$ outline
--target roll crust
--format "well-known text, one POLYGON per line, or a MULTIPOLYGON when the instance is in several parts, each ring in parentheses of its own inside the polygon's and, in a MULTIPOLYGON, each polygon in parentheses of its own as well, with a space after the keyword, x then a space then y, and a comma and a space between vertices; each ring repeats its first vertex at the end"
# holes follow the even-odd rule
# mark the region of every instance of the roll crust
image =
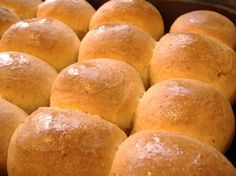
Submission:
POLYGON ((186 79, 171 79, 159 83, 150 88, 144 95, 140 101, 137 110, 136 117, 134 123, 133 133, 143 130, 151 130, 170 131, 175 132, 201 140, 203 142, 212 146, 221 152, 225 152, 231 144, 234 135, 235 127, 234 115, 230 104, 226 98, 219 92, 209 85, 199 81, 186 79))
POLYGON ((0 38, 1 38, 3 34, 10 26, 18 21, 20 21, 20 18, 13 12, 9 11, 9 10, 2 7, 0 7, 0 38))
POLYGON ((27 117, 27 113, 22 110, 22 109, 0 97, 0 143, 0 175, 6 176, 7 174, 7 156, 10 139, 14 131, 23 120, 27 117))
POLYGON ((170 33, 171 32, 188 32, 195 33, 207 36, 217 40, 221 41, 230 47, 236 49, 236 28, 234 24, 234 23, 224 16, 216 12, 204 10, 198 10, 200 11, 196 11, 190 12, 181 16, 175 21, 171 27, 170 33))
POLYGON ((46 19, 42 18, 34 18, 36 19, 31 19, 18 22, 13 25, 6 31, 2 37, 0 45, 0 51, 11 51, 22 52, 30 54, 35 56, 45 61, 51 65, 59 71, 71 64, 77 61, 77 59, 80 42, 77 36, 72 29, 63 23, 57 20, 46 19))
POLYGON ((49 105, 50 94, 52 85, 57 75, 57 73, 55 69, 46 63, 35 57, 30 55, 21 53, 13 52, 2 52, 0 55, 0 96, 1 96, 12 103, 20 107, 26 111, 26 112, 30 113, 37 109, 38 107, 45 106, 49 105))
POLYGON ((36 17, 36 13, 38 5, 43 2, 41 1, 43 0, 0 0, 0 6, 4 7, 14 12, 22 19, 28 19, 36 17))
POLYGON ((49 175, 66 176, 64 175, 77 176, 91 175, 98 176, 107 176, 109 173, 114 156, 119 144, 126 139, 126 135, 116 126, 96 116, 94 116, 80 112, 50 108, 40 108, 29 116, 17 129, 14 133, 10 143, 8 155, 8 172, 9 176, 44 176, 49 175))
POLYGON ((220 153, 213 148, 205 144, 193 139, 187 137, 172 133, 168 133, 153 131, 144 131, 138 133, 131 136, 124 142, 120 146, 117 152, 111 169, 110 176, 157 176, 165 176, 170 175, 187 176, 191 175, 200 176, 206 175, 211 176, 236 176, 236 171, 233 165, 220 153))
POLYGON ((95 28, 101 25, 107 24, 111 24, 124 23, 135 25, 150 34, 155 40, 159 40, 164 33, 164 25, 163 20, 160 13, 159 12, 152 4, 144 0, 111 0, 102 5, 96 12, 93 16, 90 23, 90 29, 95 28))
POLYGON ((148 76, 150 60, 152 56, 155 45, 155 41, 146 33, 142 30, 136 27, 131 25, 121 24, 115 25, 107 25, 96 28, 89 31, 84 38, 81 43, 79 55, 79 60, 85 60, 99 58, 109 58, 123 61, 135 67, 139 72, 146 87, 148 87, 148 76))
POLYGON ((88 30, 89 24, 91 18, 95 12, 95 10, 87 1, 83 0, 76 0, 78 1, 70 0, 57 0, 55 1, 46 1, 39 5, 37 13, 37 17, 44 18, 48 18, 60 20, 72 28, 81 40, 82 39, 88 30))
POLYGON ((151 61, 150 70, 150 75, 151 85, 167 79, 176 78, 186 78, 198 80, 205 82, 211 85, 224 94, 227 99, 231 101, 231 103, 235 102, 236 94, 236 53, 229 47, 221 43, 200 35, 191 33, 171 33, 164 36, 156 46, 153 57, 151 61))
POLYGON ((123 130, 127 131, 131 128, 131 124, 139 99, 144 92, 144 87, 141 79, 137 71, 132 67, 124 62, 108 59, 93 59, 95 60, 82 61, 72 65, 62 71, 57 78, 52 88, 51 101, 51 106, 69 109, 72 109, 99 115, 103 118, 117 125, 123 130))

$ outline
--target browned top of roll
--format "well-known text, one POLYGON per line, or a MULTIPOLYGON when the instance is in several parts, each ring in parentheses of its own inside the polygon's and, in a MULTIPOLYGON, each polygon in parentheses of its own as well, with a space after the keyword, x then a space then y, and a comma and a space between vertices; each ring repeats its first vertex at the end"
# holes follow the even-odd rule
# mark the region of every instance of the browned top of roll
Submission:
POLYGON ((69 26, 73 29, 80 39, 82 39, 85 34, 88 30, 90 20, 95 11, 95 10, 87 1, 83 0, 57 0, 55 1, 46 1, 39 5, 37 13, 37 17, 39 17, 57 19, 63 22, 69 26))
POLYGON ((46 106, 49 104, 49 100, 51 89, 52 84, 57 75, 57 73, 55 69, 43 61, 33 56, 21 53, 13 52, 2 52, 0 55, 0 95, 12 103, 17 105, 29 113, 30 113, 36 109, 41 106, 46 106))
POLYGON ((57 20, 46 19, 42 18, 36 18, 22 21, 16 23, 9 28, 7 30, 2 37, 0 45, 0 51, 14 51, 27 53, 35 56, 45 61, 51 65, 55 68, 60 71, 67 66, 75 62, 77 59, 80 42, 77 36, 72 29, 63 23, 57 20))
POLYGON ((233 22, 231 21, 226 17, 216 12, 205 10, 200 10, 196 11, 190 12, 181 16, 175 21, 171 27, 171 32, 190 32, 205 35, 214 39, 218 39, 226 44, 230 47, 236 49, 236 28, 233 22))
POLYGON ((137 71, 133 67, 122 61, 101 58, 99 59, 94 59, 85 61, 81 61, 68 67, 61 72, 56 79, 52 89, 51 98, 51 106, 69 109, 76 109, 93 114, 99 115, 103 118, 118 125, 122 130, 130 129, 133 116, 137 106, 139 99, 145 91, 142 81, 137 71))
POLYGON ((159 40, 162 35, 163 35, 164 31, 164 26, 162 18, 158 10, 150 3, 144 0, 111 0, 101 6, 93 16, 90 23, 90 29, 96 27, 100 25, 109 24, 126 23, 135 25, 141 28, 152 36, 155 40, 159 40))
POLYGON ((132 25, 120 24, 114 25, 107 25, 98 27, 93 29, 88 32, 84 38, 81 43, 79 54, 79 59, 84 60, 88 59, 101 58, 108 58, 120 60, 124 61, 130 64, 136 68, 140 74, 145 85, 147 86, 148 82, 148 73, 150 60, 152 56, 155 45, 155 41, 146 33, 142 30, 132 25))
POLYGON ((126 135, 116 126, 104 120, 97 116, 94 116, 80 112, 50 108, 40 108, 29 116, 17 129, 14 133, 10 143, 8 157, 8 174, 11 176, 15 175, 19 176, 24 175, 33 176, 41 176, 45 174, 61 176, 69 175, 73 176, 80 175, 88 175, 101 176, 108 175, 114 156, 119 144, 126 139, 126 135))
POLYGON ((144 131, 131 136, 123 143, 122 143, 115 157, 110 175, 111 176, 173 176, 187 176, 191 175, 198 176, 236 176, 236 171, 233 165, 221 154, 215 150, 215 149, 196 140, 173 133, 162 133, 154 131, 144 131))
POLYGON ((133 132, 137 132, 141 130, 156 130, 177 132, 181 134, 195 138, 204 142, 212 146, 221 152, 225 152, 231 144, 234 135, 235 125, 234 115, 230 104, 226 98, 219 92, 209 85, 200 81, 187 79, 168 79, 170 80, 163 81, 151 87, 144 95, 140 101, 136 113, 136 118, 134 125, 133 132))
POLYGON ((15 105, 11 103, 0 97, 0 142, 0 175, 6 175, 7 171, 7 153, 10 140, 11 137, 14 131, 21 122, 27 117, 27 113, 15 105))
POLYGON ((42 0, 0 0, 0 6, 4 7, 11 10, 17 14, 18 14, 21 19, 25 19, 34 18, 36 15, 37 7, 41 2, 42 4, 42 0))
POLYGON ((4 33, 6 29, 10 27, 10 26, 18 21, 20 21, 20 18, 14 13, 4 8, 0 7, 0 39, 3 33, 4 33))
POLYGON ((199 80, 210 84, 225 95, 230 102, 234 102, 236 97, 236 53, 229 47, 221 42, 216 41, 204 36, 196 34, 190 33, 171 33, 166 35, 157 43, 151 63, 150 68, 150 77, 152 85, 156 83, 167 79, 176 78, 186 78, 199 80))

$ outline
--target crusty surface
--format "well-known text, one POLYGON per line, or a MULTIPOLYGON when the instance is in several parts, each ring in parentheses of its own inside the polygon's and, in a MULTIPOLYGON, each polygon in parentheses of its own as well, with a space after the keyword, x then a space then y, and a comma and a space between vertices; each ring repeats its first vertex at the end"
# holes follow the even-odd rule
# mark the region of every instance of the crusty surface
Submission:
POLYGON ((232 102, 234 102, 236 97, 236 53, 229 47, 219 42, 211 40, 207 37, 195 34, 185 33, 172 33, 164 36, 156 46, 153 57, 151 61, 150 70, 150 79, 152 85, 161 81, 172 78, 186 78, 199 80, 210 84, 225 95, 226 98, 232 102))
POLYGON ((234 23, 224 16, 216 12, 204 10, 200 10, 196 11, 190 12, 181 16, 175 21, 171 27, 171 32, 190 32, 205 35, 221 41, 228 45, 230 47, 236 49, 236 28, 234 24, 234 23))
POLYGON ((20 18, 14 13, 10 11, 9 10, 2 7, 0 7, 0 38, 1 38, 3 33, 4 33, 6 29, 10 27, 10 26, 18 21, 20 21, 20 18))
POLYGON ((0 55, 0 96, 11 102, 11 103, 15 104, 23 109, 27 112, 30 113, 39 107, 49 105, 49 101, 52 84, 56 77, 57 73, 55 69, 46 63, 35 57, 26 54, 13 52, 2 52, 0 55))
POLYGON ((42 18, 36 18, 34 19, 26 20, 18 22, 13 25, 6 31, 2 37, 0 44, 0 51, 15 51, 27 53, 35 56, 45 61, 51 65, 59 71, 69 65, 73 63, 77 60, 79 46, 80 42, 77 36, 72 29, 63 23, 57 20, 46 19, 42 18))
POLYGON ((121 129, 125 130, 130 129, 134 112, 136 109, 139 99, 144 92, 144 87, 141 79, 137 71, 132 67, 124 62, 108 59, 93 59, 95 60, 81 61, 72 65, 62 71, 57 78, 52 88, 51 101, 51 106, 69 109, 73 109, 100 115, 100 116, 109 121, 118 125, 121 129))
POLYGON ((38 5, 43 2, 41 1, 43 0, 0 0, 0 6, 4 7, 11 10, 17 14, 18 14, 21 19, 27 19, 36 17, 36 13, 38 5))
POLYGON ((9 176, 65 176, 108 176, 114 156, 119 144, 126 139, 126 135, 116 126, 96 116, 94 116, 80 112, 50 108, 41 108, 30 115, 17 129, 14 133, 9 146, 8 163, 8 172, 9 176))
POLYGON ((27 114, 21 109, 15 105, 9 102, 2 98, 0 98, 0 143, 0 175, 6 175, 7 173, 7 155, 8 147, 10 140, 11 137, 14 131, 17 127, 27 116, 27 114))
POLYGON ((95 11, 95 10, 87 1, 83 0, 57 0, 55 1, 46 1, 39 5, 37 13, 37 17, 39 17, 57 19, 63 22, 69 26, 73 29, 81 40, 88 30, 90 20, 95 11))
POLYGON ((138 26, 151 35, 155 40, 159 40, 160 38, 164 33, 164 26, 162 18, 158 10, 153 5, 148 2, 144 0, 111 0, 101 6, 94 15, 91 20, 90 25, 90 29, 96 27, 100 25, 109 24, 126 23, 138 26))
POLYGON ((148 72, 149 68, 150 60, 152 56, 155 45, 155 41, 146 33, 142 30, 136 27, 131 25, 121 24, 115 25, 107 25, 98 27, 93 29, 88 32, 84 38, 81 43, 79 55, 79 60, 83 60, 99 58, 108 58, 120 60, 124 61, 130 64, 136 68, 140 74, 145 85, 147 88, 148 82, 148 72))
POLYGON ((120 145, 118 152, 116 154, 110 174, 110 176, 236 176, 236 171, 233 165, 220 153, 213 148, 198 141, 193 139, 176 134, 172 133, 166 133, 154 131, 144 131, 139 133, 138 133, 131 136, 124 142, 120 145))
POLYGON ((227 99, 219 92, 209 85, 199 81, 184 79, 171 79, 159 83, 150 88, 144 95, 140 101, 137 109, 136 118, 134 124, 133 133, 143 130, 155 129, 156 130, 177 132, 181 134, 195 138, 216 148, 221 152, 225 152, 230 145, 234 134, 235 125, 234 116, 231 106, 227 99))

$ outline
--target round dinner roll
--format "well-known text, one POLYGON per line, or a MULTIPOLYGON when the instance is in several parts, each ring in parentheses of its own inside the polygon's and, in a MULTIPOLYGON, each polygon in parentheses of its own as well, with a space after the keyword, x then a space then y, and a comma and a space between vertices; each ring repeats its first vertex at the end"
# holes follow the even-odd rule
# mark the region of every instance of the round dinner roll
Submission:
POLYGON ((9 10, 2 7, 0 7, 0 38, 1 38, 6 29, 10 27, 10 26, 18 21, 20 21, 20 18, 14 13, 10 11, 9 10))
POLYGON ((214 39, 217 39, 228 45, 230 47, 236 49, 236 28, 234 24, 234 23, 224 16, 216 12, 205 10, 197 10, 199 11, 195 11, 187 13, 181 16, 175 21, 171 27, 170 33, 171 32, 188 32, 195 33, 203 35, 210 37, 214 39))
POLYGON ((137 27, 131 25, 121 24, 115 25, 107 25, 98 27, 93 29, 89 31, 83 39, 81 43, 79 54, 79 60, 83 60, 99 58, 108 58, 120 60, 124 61, 133 66, 137 69, 140 74, 143 81, 146 87, 148 87, 148 78, 149 66, 155 45, 155 41, 146 33, 142 30, 137 27))
POLYGON ((174 78, 186 78, 199 80, 210 84, 225 95, 225 97, 233 103, 236 98, 236 53, 229 47, 221 43, 200 35, 191 33, 172 33, 166 35, 157 43, 150 66, 150 76, 151 84, 153 85, 164 80, 174 78))
POLYGON ((164 25, 163 20, 158 10, 150 3, 144 0, 111 0, 102 5, 96 12, 92 18, 90 24, 90 29, 101 25, 108 24, 126 23, 130 24, 135 25, 139 27, 151 35, 155 40, 159 40, 164 33, 164 25))
POLYGON ((4 7, 8 9, 9 9, 17 14, 18 14, 21 19, 25 19, 34 18, 36 15, 37 8, 40 3, 42 3, 42 0, 0 0, 0 6, 4 7))
POLYGON ((59 71, 71 64, 77 61, 77 59, 80 42, 77 36, 72 29, 63 23, 57 20, 39 18, 32 19, 26 20, 16 23, 6 30, 6 31, 2 37, 0 44, 0 51, 15 51, 27 53, 35 56, 45 61, 51 65, 59 71))
POLYGON ((107 120, 117 125, 127 133, 131 127, 131 123, 139 100, 145 90, 141 79, 137 71, 132 67, 124 62, 110 59, 93 59, 95 60, 82 61, 72 65, 62 71, 56 79, 52 89, 51 98, 51 106, 61 108, 78 110, 98 115, 107 120))
POLYGON ((67 176, 108 176, 114 157, 120 143, 126 139, 126 135, 116 126, 96 116, 94 116, 80 112, 50 108, 40 108, 29 116, 15 131, 12 137, 9 145, 7 167, 9 176, 67 176))
POLYGON ((87 1, 83 0, 46 0, 46 1, 39 5, 37 15, 37 17, 41 17, 48 18, 57 19, 63 22, 72 28, 81 40, 88 30, 90 20, 92 16, 95 12, 95 10, 87 1))
POLYGON ((199 140, 212 146, 221 152, 225 152, 231 144, 234 134, 235 125, 234 116, 231 106, 227 99, 223 95, 208 84, 196 80, 184 79, 173 79, 171 80, 167 80, 159 83, 150 88, 144 95, 140 101, 136 113, 136 117, 134 121, 134 127, 132 133, 134 133, 143 130, 151 130, 170 131, 175 132, 198 139, 199 140))
POLYGON ((170 133, 154 131, 143 131, 131 136, 124 142, 120 146, 117 152, 111 169, 110 176, 191 176, 236 176, 236 171, 233 165, 220 153, 213 148, 201 142, 194 139, 179 135, 179 134, 170 133))
POLYGON ((30 113, 39 107, 49 105, 50 94, 52 85, 57 75, 57 73, 54 68, 37 58, 33 56, 21 53, 11 52, 2 52, 0 55, 0 96, 23 109, 27 112, 30 113))
POLYGON ((3 176, 7 175, 7 155, 8 147, 10 140, 11 137, 14 131, 17 127, 27 116, 27 114, 21 109, 15 105, 12 104, 4 99, 0 97, 0 142, 0 175, 3 176))

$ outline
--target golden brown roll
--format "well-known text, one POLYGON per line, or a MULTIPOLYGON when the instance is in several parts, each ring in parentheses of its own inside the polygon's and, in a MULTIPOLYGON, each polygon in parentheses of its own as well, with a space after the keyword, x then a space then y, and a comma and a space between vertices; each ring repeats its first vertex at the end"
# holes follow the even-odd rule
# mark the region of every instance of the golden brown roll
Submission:
POLYGON ((155 45, 155 41, 146 33, 142 30, 136 27, 131 25, 121 24, 115 25, 109 25, 101 26, 97 28, 90 30, 83 39, 81 43, 79 55, 79 60, 83 60, 99 58, 108 58, 120 60, 124 61, 130 64, 136 68, 140 74, 144 83, 147 88, 148 84, 148 75, 150 60, 152 56, 155 45))
POLYGON ((1 38, 3 33, 4 33, 6 29, 10 27, 10 26, 18 21, 20 21, 20 18, 14 13, 10 11, 9 10, 2 7, 0 7, 0 38, 1 38))
POLYGON ((2 37, 0 45, 0 51, 15 51, 27 53, 35 56, 45 61, 51 65, 59 71, 71 64, 77 61, 77 59, 80 42, 77 36, 72 29, 71 30, 68 26, 57 20, 39 18, 22 21, 14 24, 6 31, 2 37))
POLYGON ((139 99, 144 93, 144 87, 141 79, 137 71, 132 67, 124 62, 107 59, 93 59, 95 60, 82 61, 72 65, 62 71, 57 77, 52 89, 51 98, 51 106, 61 108, 79 110, 93 114, 97 114, 103 118, 117 125, 122 129, 126 131, 131 128, 131 122, 138 103, 139 99))
POLYGON ((52 84, 56 77, 57 73, 54 68, 37 58, 26 54, 13 52, 2 52, 0 55, 0 96, 1 96, 12 103, 20 107, 26 111, 26 112, 30 113, 39 107, 49 105, 49 101, 52 84))
POLYGON ((37 18, 38 17, 57 19, 63 22, 72 28, 81 40, 88 30, 90 20, 95 11, 95 10, 87 1, 83 0, 76 0, 78 1, 72 0, 58 0, 50 1, 52 0, 47 0, 38 6, 37 18))
POLYGON ((188 32, 195 33, 203 35, 210 37, 214 39, 217 39, 228 45, 230 47, 236 49, 236 29, 234 23, 224 16, 216 12, 204 10, 197 10, 199 11, 195 11, 187 13, 181 16, 175 21, 171 27, 170 33, 171 32, 188 32))
POLYGON ((209 85, 199 81, 187 79, 171 79, 159 83, 150 88, 144 95, 140 101, 138 106, 134 123, 133 133, 143 130, 151 130, 170 131, 175 132, 198 139, 199 140, 212 146, 221 152, 225 152, 231 144, 234 134, 235 125, 234 116, 231 106, 227 99, 219 92, 209 85))
POLYGON ((29 116, 15 131, 11 139, 9 146, 7 166, 9 176, 61 176, 107 176, 109 173, 113 159, 120 143, 126 139, 126 135, 116 126, 96 116, 94 116, 80 112, 50 108, 40 108, 29 116))
POLYGON ((21 19, 25 19, 34 18, 36 15, 37 8, 40 3, 42 3, 42 0, 0 0, 0 6, 4 7, 8 9, 9 9, 17 14, 18 14, 21 19))
POLYGON ((232 102, 234 102, 236 98, 236 53, 229 47, 219 42, 210 39, 204 36, 199 35, 191 33, 172 33, 164 36, 156 46, 153 57, 151 61, 150 70, 150 79, 152 85, 161 81, 172 78, 186 78, 199 80, 210 84, 225 95, 226 98, 232 102))
POLYGON ((109 24, 126 23, 138 26, 151 35, 155 40, 159 40, 164 33, 164 26, 162 18, 158 10, 150 3, 144 0, 111 0, 101 6, 96 12, 92 18, 90 24, 90 29, 100 26, 100 25, 109 24))
POLYGON ((205 144, 193 139, 187 137, 172 133, 168 133, 153 131, 145 131, 137 133, 131 136, 124 142, 120 146, 117 152, 111 169, 110 176, 188 176, 192 175, 197 176, 236 176, 236 171, 233 165, 220 153, 213 148, 205 144))
POLYGON ((10 140, 11 137, 14 131, 17 127, 27 116, 27 115, 23 110, 0 97, 0 175, 7 175, 7 153, 10 140))

